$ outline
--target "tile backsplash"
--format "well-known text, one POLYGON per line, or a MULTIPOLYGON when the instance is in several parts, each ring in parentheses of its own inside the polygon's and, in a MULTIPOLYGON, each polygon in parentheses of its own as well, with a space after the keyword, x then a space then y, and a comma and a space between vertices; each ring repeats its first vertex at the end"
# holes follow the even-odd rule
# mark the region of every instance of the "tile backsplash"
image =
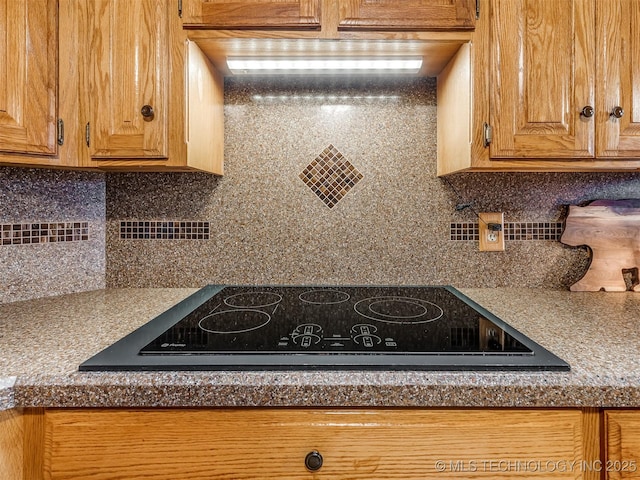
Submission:
POLYGON ((458 174, 444 180, 436 177, 436 79, 357 80, 272 78, 268 79, 228 78, 225 85, 225 176, 220 178, 197 173, 107 174, 107 285, 114 287, 200 286, 209 283, 332 284, 450 284, 461 287, 502 286, 564 288, 579 279, 590 261, 586 248, 569 248, 558 241, 568 205, 600 198, 640 198, 640 174, 502 173, 458 174), (208 239, 180 238, 168 243, 151 237, 139 240, 122 237, 122 223, 152 221, 209 222, 208 239), (475 211, 505 211, 506 252, 478 252, 475 211), (336 177, 351 171, 353 186, 336 177), (455 209, 462 201, 473 205, 473 209, 455 209), (336 167, 335 158, 350 165, 336 167), (454 225, 465 226, 454 236, 454 225))
POLYGON ((225 85, 225 177, 196 173, 97 173, 0 167, 0 303, 107 287, 198 287, 208 283, 335 284, 449 284, 459 287, 540 287, 564 289, 581 277, 589 263, 588 249, 567 247, 558 241, 568 206, 602 198, 640 198, 640 173, 491 173, 459 174, 442 179, 436 177, 436 79, 355 80, 270 78, 228 78, 225 85), (505 212, 506 252, 478 252, 478 220, 474 212, 505 212))
POLYGON ((96 173, 5 167, 0 167, 0 303, 101 288, 105 287, 105 185, 104 174, 96 173))

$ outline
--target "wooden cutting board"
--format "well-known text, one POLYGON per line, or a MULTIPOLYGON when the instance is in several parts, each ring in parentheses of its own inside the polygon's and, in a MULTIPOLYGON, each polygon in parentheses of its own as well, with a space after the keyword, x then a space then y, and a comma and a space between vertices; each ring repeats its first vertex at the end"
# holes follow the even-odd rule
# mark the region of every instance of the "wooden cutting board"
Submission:
POLYGON ((581 280, 570 287, 571 291, 624 291, 631 289, 636 292, 640 291, 638 272, 640 265, 640 199, 628 199, 626 200, 596 200, 585 206, 571 205, 561 240, 562 243, 573 246, 587 245, 591 251, 591 263, 588 270, 581 280))

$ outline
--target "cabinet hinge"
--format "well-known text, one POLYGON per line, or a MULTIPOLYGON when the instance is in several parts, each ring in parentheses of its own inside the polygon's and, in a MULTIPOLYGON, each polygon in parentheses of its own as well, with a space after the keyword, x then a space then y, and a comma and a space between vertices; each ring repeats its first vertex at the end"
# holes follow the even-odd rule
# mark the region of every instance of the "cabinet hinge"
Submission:
POLYGON ((62 119, 58 119, 57 122, 57 144, 61 147, 64 143, 64 122, 62 119))
POLYGON ((480 17, 480 1, 482 0, 476 0, 476 19, 479 19, 480 17))
POLYGON ((483 127, 484 143, 483 141, 484 145, 485 148, 489 146, 491 144, 492 140, 492 127, 488 124, 485 122, 483 127))
POLYGON ((180 18, 182 18, 183 6, 183 2, 182 0, 178 0, 178 14, 180 18))
POLYGON ((86 125, 85 130, 85 141, 88 148, 90 145, 90 123, 89 121, 86 125))

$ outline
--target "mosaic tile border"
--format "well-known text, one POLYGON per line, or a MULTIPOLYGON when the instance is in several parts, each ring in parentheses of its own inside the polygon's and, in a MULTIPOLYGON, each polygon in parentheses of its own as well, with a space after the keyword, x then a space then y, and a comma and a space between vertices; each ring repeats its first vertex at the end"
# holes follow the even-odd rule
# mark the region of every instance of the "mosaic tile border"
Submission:
POLYGON ((450 240, 455 241, 479 241, 479 228, 477 223, 472 223, 469 222, 465 223, 450 223, 450 240))
MULTIPOLYGON (((505 225, 505 240, 514 241, 559 241, 563 231, 563 222, 507 222, 505 225)), ((455 241, 479 241, 479 230, 478 223, 468 222, 450 223, 450 240, 455 241)))
POLYGON ((70 242, 85 241, 89 240, 89 222, 34 222, 32 223, 12 223, 0 224, 0 242, 1 246, 50 243, 70 242))
POLYGON ((151 240, 208 240, 210 237, 210 222, 206 221, 120 221, 120 239, 151 240))
POLYGON ((520 223, 505 223, 505 240, 525 241, 532 240, 559 241, 563 232, 563 222, 524 222, 520 223))

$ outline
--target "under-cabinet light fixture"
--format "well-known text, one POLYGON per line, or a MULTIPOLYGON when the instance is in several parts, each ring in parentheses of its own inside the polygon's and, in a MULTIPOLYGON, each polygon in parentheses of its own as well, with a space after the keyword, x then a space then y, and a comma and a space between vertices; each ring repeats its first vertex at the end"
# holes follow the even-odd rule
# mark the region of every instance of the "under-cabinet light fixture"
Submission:
POLYGON ((422 66, 422 57, 374 57, 370 58, 360 57, 333 57, 329 58, 311 57, 298 58, 292 57, 257 58, 249 57, 227 57, 227 65, 232 74, 359 74, 381 73, 392 74, 415 74, 419 72, 422 66))

